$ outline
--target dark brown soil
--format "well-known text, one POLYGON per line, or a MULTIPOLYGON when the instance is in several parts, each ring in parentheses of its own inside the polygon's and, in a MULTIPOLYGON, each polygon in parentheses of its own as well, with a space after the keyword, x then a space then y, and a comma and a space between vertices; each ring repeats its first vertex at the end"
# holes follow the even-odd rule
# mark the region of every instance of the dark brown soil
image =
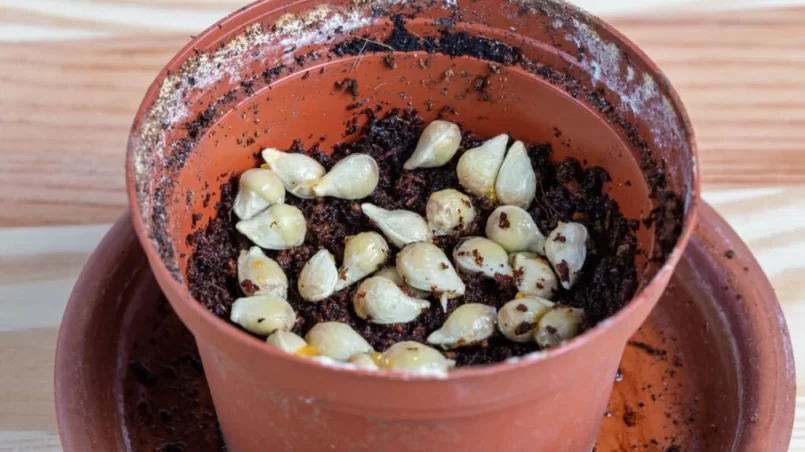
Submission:
MULTIPOLYGON (((550 160, 551 148, 547 145, 529 145, 528 150, 539 181, 537 200, 528 210, 546 235, 561 221, 579 221, 589 229, 588 258, 579 281, 571 291, 561 290, 556 300, 587 310, 590 326, 613 314, 631 298, 637 285, 635 264, 637 222, 625 220, 616 203, 601 192, 602 185, 610 177, 601 167, 585 168, 574 158, 556 163, 550 160)), ((289 298, 299 317, 294 332, 303 335, 319 321, 340 321, 350 324, 380 352, 398 341, 412 340, 424 343, 428 334, 440 327, 447 317, 437 302, 414 322, 398 325, 375 325, 358 318, 353 311, 351 300, 357 284, 318 303, 303 302, 295 292, 296 278, 309 258, 321 248, 328 248, 340 263, 343 257, 345 237, 375 228, 362 213, 358 202, 335 199, 302 200, 289 195, 285 202, 299 206, 309 223, 305 244, 290 250, 266 252, 286 271, 291 283, 289 298)), ((306 150, 295 144, 288 152, 307 152, 328 168, 351 153, 365 153, 375 158, 380 166, 381 178, 377 188, 367 201, 387 209, 407 209, 424 215, 427 199, 434 191, 459 187, 455 168, 458 156, 442 168, 402 171, 402 165, 413 151, 424 124, 414 110, 393 110, 379 119, 372 110, 366 110, 367 122, 356 141, 336 146, 331 157, 315 148, 306 150)), ((236 262, 239 251, 251 245, 234 227, 236 218, 231 211, 237 183, 234 177, 221 188, 222 198, 217 206, 218 214, 206 228, 186 238, 195 251, 189 262, 187 278, 192 295, 218 316, 228 318, 231 305, 242 294, 237 285, 236 262)), ((517 291, 512 278, 486 279, 480 276, 461 274, 467 288, 465 297, 450 301, 448 313, 463 303, 484 303, 498 308, 513 298, 517 291)), ((494 363, 537 350, 536 344, 515 344, 498 334, 479 345, 461 348, 452 353, 460 366, 494 363)), ((475 222, 459 234, 434 239, 448 256, 461 236, 484 235, 484 225, 497 204, 476 197, 473 202, 478 212, 475 222)), ((465 131, 460 153, 479 144, 482 139, 465 131)), ((395 248, 389 262, 394 262, 395 248)))

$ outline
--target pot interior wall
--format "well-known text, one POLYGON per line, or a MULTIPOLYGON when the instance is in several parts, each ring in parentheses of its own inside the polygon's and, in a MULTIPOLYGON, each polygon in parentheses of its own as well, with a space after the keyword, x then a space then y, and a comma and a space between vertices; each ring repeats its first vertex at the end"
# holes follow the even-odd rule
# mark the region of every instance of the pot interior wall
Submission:
MULTIPOLYGON (((382 107, 381 115, 390 108, 413 106, 427 122, 439 117, 461 124, 463 129, 489 138, 503 132, 530 143, 551 143, 556 159, 572 156, 591 166, 599 165, 606 168, 613 180, 605 187, 610 196, 617 200, 627 218, 637 219, 646 217, 651 209, 647 185, 636 161, 626 145, 611 128, 590 110, 567 94, 517 68, 500 67, 499 74, 490 70, 488 62, 462 57, 398 54, 395 69, 388 68, 380 55, 369 55, 310 66, 306 72, 292 75, 258 92, 226 114, 210 128, 178 179, 183 189, 198 193, 217 192, 220 185, 236 174, 260 164, 259 152, 265 147, 290 148, 294 140, 300 139, 306 150, 317 143, 323 152, 330 152, 334 143, 356 138, 360 132, 344 136, 351 118, 357 118, 360 125, 365 122, 364 108, 382 107), (335 87, 346 78, 357 81, 359 97, 335 87), (479 92, 475 87, 483 78, 489 87, 479 92), (357 109, 349 107, 360 101, 366 103, 357 109), (445 78, 451 70, 455 75, 445 78)), ((204 196, 198 197, 186 212, 216 215, 213 202, 204 207, 204 196)), ((193 229, 192 215, 177 216, 179 232, 193 229)), ((642 227, 639 234, 641 249, 650 250, 652 246, 649 231, 642 227)), ((188 254, 193 252, 182 241, 178 251, 188 254)))
MULTIPOLYGON (((233 176, 260 163, 259 151, 265 147, 287 149, 296 138, 307 148, 317 143, 325 153, 336 143, 357 138, 344 133, 353 117, 362 122, 362 108, 415 107, 426 121, 441 117, 461 124, 463 129, 489 137, 505 132, 530 143, 551 143, 556 160, 572 155, 588 166, 601 165, 613 179, 604 187, 629 219, 644 220, 659 206, 664 190, 681 194, 685 215, 692 204, 695 168, 684 113, 677 111, 664 78, 634 48, 621 46, 619 35, 583 13, 560 2, 540 1, 527 4, 489 0, 480 2, 409 4, 335 2, 324 5, 309 1, 287 7, 271 0, 238 13, 207 32, 175 59, 149 92, 134 128, 130 145, 136 201, 150 237, 175 279, 182 280, 191 251, 185 237, 208 224, 220 195, 220 186, 233 176), (348 78, 357 81, 357 93, 335 86, 348 78)), ((642 223, 638 232, 640 279, 645 286, 658 268, 650 258, 658 235, 642 223)))

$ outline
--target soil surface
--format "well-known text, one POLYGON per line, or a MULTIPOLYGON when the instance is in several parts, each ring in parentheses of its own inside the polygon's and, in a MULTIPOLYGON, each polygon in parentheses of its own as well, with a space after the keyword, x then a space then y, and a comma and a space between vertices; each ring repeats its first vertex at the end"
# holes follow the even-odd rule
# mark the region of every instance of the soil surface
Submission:
MULTIPOLYGON (((370 197, 359 202, 335 199, 302 200, 288 194, 285 201, 300 208, 309 224, 304 245, 285 251, 266 251, 266 255, 276 260, 290 278, 289 301, 299 316, 293 331, 303 336, 314 324, 324 321, 347 322, 381 352, 396 342, 411 340, 424 343, 427 336, 442 325, 450 312, 463 303, 483 303, 499 308, 514 297, 517 291, 512 277, 501 277, 493 281, 477 275, 460 274, 468 289, 464 297, 450 301, 447 314, 443 313, 438 301, 432 300, 432 307, 413 322, 397 325, 375 325, 362 320, 354 313, 351 300, 358 283, 318 303, 304 302, 296 292, 296 279, 305 263, 321 248, 328 248, 341 263, 345 237, 369 230, 377 230, 360 210, 360 202, 369 202, 387 209, 407 209, 425 216, 426 202, 431 193, 448 188, 460 189, 455 168, 461 153, 481 143, 482 139, 465 130, 459 153, 446 165, 440 168, 403 171, 402 165, 413 152, 424 125, 414 110, 392 110, 379 117, 374 109, 362 112, 369 118, 353 142, 336 145, 330 156, 316 148, 304 149, 297 143, 287 152, 307 153, 328 168, 352 153, 367 153, 378 162, 381 174, 379 185, 370 197)), ((601 167, 584 168, 578 160, 570 158, 557 162, 551 160, 551 146, 542 144, 528 144, 527 149, 538 180, 537 198, 528 209, 546 237, 560 220, 584 223, 589 232, 588 255, 581 277, 571 291, 561 289, 554 300, 586 310, 587 328, 618 311, 633 295, 638 284, 635 265, 637 221, 624 218, 616 202, 601 192, 609 176, 601 167)), ((192 295, 220 317, 228 320, 231 304, 243 294, 238 285, 236 270, 238 253, 252 244, 234 228, 237 218, 232 211, 238 180, 234 175, 221 189, 221 201, 216 205, 218 214, 206 227, 186 238, 194 252, 189 261, 187 279, 192 295)), ((490 364, 537 350, 537 344, 516 344, 497 333, 482 343, 445 353, 457 361, 458 366, 490 364)), ((474 222, 455 236, 435 237, 434 243, 451 256, 453 247, 461 237, 483 235, 486 221, 497 205, 485 199, 472 198, 478 213, 474 222)), ((393 265, 397 250, 393 245, 388 264, 393 265)))

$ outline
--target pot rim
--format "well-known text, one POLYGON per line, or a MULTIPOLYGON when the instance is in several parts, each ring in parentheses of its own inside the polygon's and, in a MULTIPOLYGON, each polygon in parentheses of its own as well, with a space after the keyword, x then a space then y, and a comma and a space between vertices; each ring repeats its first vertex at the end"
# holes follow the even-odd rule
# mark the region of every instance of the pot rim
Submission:
MULTIPOLYGON (((264 4, 284 2, 286 0, 257 0, 226 16, 196 36, 167 63, 149 87, 136 113, 127 146, 126 173, 129 207, 135 231, 154 272, 165 277, 157 279, 170 286, 170 290, 180 294, 181 302, 168 297, 169 302, 186 304, 193 313, 220 334, 229 336, 243 347, 250 347, 278 359, 289 359, 310 368, 327 371, 346 372, 360 378, 366 377, 397 381, 438 380, 448 381, 482 378, 502 372, 514 371, 541 361, 565 355, 596 341, 610 329, 624 325, 650 298, 645 294, 660 284, 666 274, 672 274, 692 235, 698 219, 698 208, 701 201, 701 188, 698 151, 693 127, 686 109, 677 92, 670 82, 664 84, 666 93, 686 132, 686 141, 690 149, 692 170, 691 196, 682 230, 673 249, 653 278, 634 295, 622 309, 577 337, 565 342, 557 347, 490 365, 457 369, 449 372, 447 377, 386 370, 372 371, 357 369, 347 364, 331 365, 318 360, 288 354, 253 338, 230 323, 212 313, 190 294, 188 288, 174 279, 165 263, 159 255, 147 233, 138 204, 133 163, 134 151, 131 138, 135 136, 138 120, 145 115, 159 91, 162 83, 170 68, 179 66, 195 53, 196 44, 214 34, 225 36, 247 21, 240 18, 264 4)), ((612 35, 614 40, 632 52, 638 60, 645 64, 648 72, 663 80, 667 79, 656 63, 633 42, 602 19, 574 5, 565 5, 587 16, 594 24, 612 35)))

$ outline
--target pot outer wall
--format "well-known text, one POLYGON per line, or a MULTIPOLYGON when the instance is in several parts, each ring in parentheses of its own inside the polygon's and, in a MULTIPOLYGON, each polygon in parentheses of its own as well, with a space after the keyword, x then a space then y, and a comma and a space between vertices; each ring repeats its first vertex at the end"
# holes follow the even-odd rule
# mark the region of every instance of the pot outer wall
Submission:
POLYGON ((196 338, 221 426, 230 450, 442 450, 591 450, 626 341, 644 320, 663 291, 693 229, 698 192, 695 144, 687 116, 676 94, 654 64, 628 41, 602 22, 564 3, 537 1, 520 3, 483 0, 452 3, 335 2, 331 3, 265 1, 244 8, 206 31, 176 56, 147 92, 132 129, 127 166, 128 186, 135 228, 159 283, 177 313, 196 338), (647 218, 669 191, 681 196, 685 218, 680 237, 661 268, 649 259, 660 236, 655 227, 639 229, 641 291, 622 311, 561 348, 500 365, 460 370, 443 379, 358 372, 282 354, 211 314, 189 294, 183 276, 191 252, 184 238, 205 225, 213 215, 219 187, 233 175, 259 164, 259 150, 267 146, 286 148, 300 136, 305 147, 318 143, 324 151, 345 138, 345 121, 364 122, 356 103, 383 108, 414 106, 427 122, 441 115, 487 137, 506 131, 527 142, 552 143, 556 159, 572 155, 589 165, 602 165, 613 178, 606 188, 628 218, 647 218), (389 44, 374 45, 394 34, 393 15, 406 13, 405 26, 415 36, 435 36, 450 23, 450 33, 465 32, 468 38, 481 36, 518 49, 515 65, 495 51, 474 55, 495 60, 495 64, 472 57, 473 50, 457 46, 454 56, 424 51, 394 51, 394 64, 388 64, 389 44), (333 45, 364 35, 366 44, 354 55, 333 53, 333 45), (358 81, 358 94, 335 88, 346 77, 358 81), (665 189, 655 184, 659 176, 666 181, 665 189))

